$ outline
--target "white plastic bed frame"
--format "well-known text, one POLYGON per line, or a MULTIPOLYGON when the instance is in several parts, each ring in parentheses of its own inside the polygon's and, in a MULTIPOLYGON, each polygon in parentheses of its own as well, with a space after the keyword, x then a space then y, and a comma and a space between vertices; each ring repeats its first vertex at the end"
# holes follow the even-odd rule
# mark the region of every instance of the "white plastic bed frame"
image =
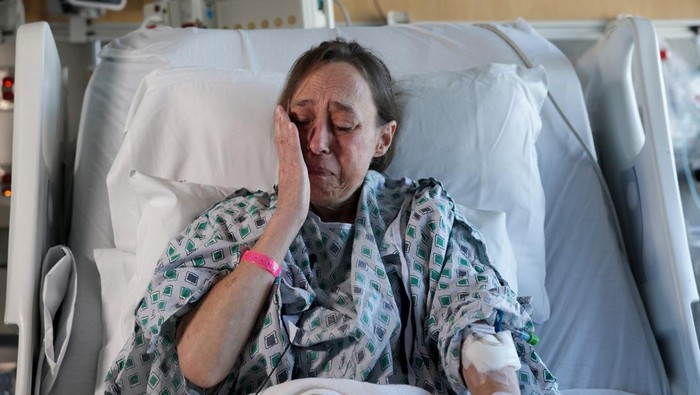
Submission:
POLYGON ((5 322, 16 325, 19 331, 17 365, 16 394, 30 394, 35 369, 39 327, 39 292, 41 265, 48 248, 55 244, 58 224, 58 216, 55 208, 61 204, 62 182, 61 154, 63 122, 62 69, 56 46, 48 24, 44 23, 22 25, 18 30, 16 53, 16 76, 15 115, 13 129, 13 164, 20 166, 13 169, 13 198, 11 202, 10 223, 10 239, 8 247, 8 268, 7 295, 13 295, 6 301, 5 322))
POLYGON ((694 307, 699 298, 689 252, 673 154, 656 31, 650 21, 637 18, 627 18, 617 21, 613 30, 607 32, 605 41, 601 41, 575 64, 581 82, 601 164, 619 217, 633 273, 651 322, 664 362, 674 394, 693 394, 700 390, 700 352, 693 314, 694 307), (674 270, 663 270, 670 265, 674 270))
MULTIPOLYGON (((633 271, 657 340, 674 394, 692 394, 700 387, 700 351, 691 309, 699 300, 688 250, 668 125, 655 30, 649 21, 637 17, 619 20, 591 52, 576 65, 585 95, 600 158, 620 219, 633 271)), ((31 394, 36 354, 39 347, 38 294, 42 260, 47 250, 57 239, 54 231, 60 222, 55 206, 61 202, 60 138, 62 127, 61 88, 61 63, 48 24, 41 22, 21 26, 17 34, 16 95, 13 152, 13 196, 10 222, 9 261, 5 323, 17 325, 19 332, 16 394, 31 394)))

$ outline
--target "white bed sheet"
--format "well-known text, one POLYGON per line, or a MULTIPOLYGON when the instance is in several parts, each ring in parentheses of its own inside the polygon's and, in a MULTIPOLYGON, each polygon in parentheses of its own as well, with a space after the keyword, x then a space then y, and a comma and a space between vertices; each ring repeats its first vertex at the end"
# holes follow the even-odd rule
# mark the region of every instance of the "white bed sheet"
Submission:
MULTIPOLYGON (((608 388, 643 394, 661 394, 669 392, 660 357, 629 270, 620 253, 598 181, 581 148, 552 109, 548 102, 543 112, 544 127, 537 144, 543 185, 547 198, 547 217, 546 221, 548 289, 552 303, 552 315, 549 322, 539 329, 542 340, 538 350, 560 380, 560 388, 608 388)), ((82 346, 69 348, 64 364, 69 372, 62 374, 56 384, 59 393, 88 393, 94 384, 94 369, 101 340, 92 335, 99 326, 99 281, 92 257, 93 248, 112 248, 112 234, 104 180, 121 142, 123 124, 139 80, 153 69, 164 66, 203 66, 223 68, 248 68, 271 71, 285 71, 296 57, 313 42, 332 37, 334 33, 303 30, 285 32, 285 43, 280 45, 278 33, 262 31, 248 32, 166 29, 138 31, 114 42, 102 51, 103 60, 96 70, 87 93, 81 124, 74 190, 72 229, 70 244, 77 259, 80 284, 73 343, 82 346), (237 56, 239 47, 258 50, 255 55, 237 56)), ((438 68, 455 70, 491 62, 519 62, 511 49, 491 32, 463 25, 422 25, 393 28, 343 28, 340 32, 361 42, 369 40, 380 55, 393 49, 414 60, 383 57, 394 73, 426 71, 438 68), (445 61, 443 54, 459 52, 462 58, 445 61), (474 44, 479 37, 483 44, 474 44)), ((535 63, 543 63, 548 71, 551 90, 589 144, 592 140, 577 80, 566 58, 552 45, 522 31, 506 29, 535 63), (562 70, 570 74, 561 80, 562 70)))

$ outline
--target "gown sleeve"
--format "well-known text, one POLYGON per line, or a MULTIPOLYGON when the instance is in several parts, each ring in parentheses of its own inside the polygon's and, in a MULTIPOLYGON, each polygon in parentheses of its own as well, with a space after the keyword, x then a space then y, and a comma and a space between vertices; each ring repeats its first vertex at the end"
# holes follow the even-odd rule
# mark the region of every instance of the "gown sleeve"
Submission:
MULTIPOLYGON (((424 288, 411 290, 417 316, 425 318, 417 320, 418 332, 423 336, 425 348, 422 358, 430 358, 438 365, 439 373, 457 394, 467 390, 461 374, 461 344, 468 325, 481 320, 494 326, 498 310, 503 313, 503 322, 510 327, 533 332, 534 327, 526 308, 492 265, 479 232, 472 228, 459 211, 439 183, 431 183, 420 188, 414 198, 406 227, 405 248, 412 249, 410 254, 423 270, 424 288)), ((518 375, 521 382, 530 383, 533 388, 532 393, 556 393, 556 381, 539 358, 531 345, 514 336, 522 367, 518 375)))
POLYGON ((144 295, 134 312, 135 320, 131 337, 110 367, 106 377, 106 392, 119 393, 126 389, 130 392, 150 392, 164 390, 182 392, 196 392, 196 388, 186 381, 178 366, 178 360, 175 345, 175 332, 179 319, 189 311, 216 283, 235 269, 239 263, 242 253, 259 238, 276 205, 276 197, 263 192, 252 193, 246 190, 239 190, 200 215, 166 246, 144 295))

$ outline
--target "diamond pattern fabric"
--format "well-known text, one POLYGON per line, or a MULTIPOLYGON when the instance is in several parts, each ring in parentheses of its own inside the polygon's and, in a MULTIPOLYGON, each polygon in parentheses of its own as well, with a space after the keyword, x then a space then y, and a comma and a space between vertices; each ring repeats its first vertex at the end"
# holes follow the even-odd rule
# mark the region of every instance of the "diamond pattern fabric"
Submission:
MULTIPOLYGON (((436 180, 390 180, 370 170, 363 185, 354 224, 325 224, 311 212, 285 256, 282 273, 271 295, 269 305, 254 329, 253 336, 226 378, 208 393, 250 393, 291 379, 312 377, 345 378, 381 384, 412 384, 437 394, 462 393, 466 388, 461 376, 460 342, 468 324, 478 321, 495 322, 497 309, 504 312, 503 321, 510 326, 530 331, 535 330, 525 305, 492 267, 480 235, 462 215, 436 180)), ((204 393, 187 381, 179 368, 174 339, 177 322, 218 281, 235 269, 244 251, 255 244, 276 207, 276 195, 240 190, 208 209, 168 245, 135 315, 134 331, 130 340, 116 357, 106 377, 107 393, 204 393)), ((523 365, 518 375, 523 394, 557 394, 556 380, 530 345, 515 337, 516 349, 523 365)))

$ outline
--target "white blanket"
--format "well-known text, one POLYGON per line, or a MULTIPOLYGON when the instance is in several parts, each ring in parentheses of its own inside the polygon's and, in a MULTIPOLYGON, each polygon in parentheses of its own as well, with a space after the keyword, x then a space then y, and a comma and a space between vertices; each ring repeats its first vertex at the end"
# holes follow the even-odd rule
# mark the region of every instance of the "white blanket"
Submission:
MULTIPOLYGON (((344 379, 310 378, 289 381, 269 388, 261 393, 264 395, 350 395, 354 394, 377 395, 426 395, 430 393, 420 388, 403 385, 380 385, 344 379)), ((616 390, 600 389, 571 389, 562 391, 562 395, 635 395, 628 392, 616 390)))

